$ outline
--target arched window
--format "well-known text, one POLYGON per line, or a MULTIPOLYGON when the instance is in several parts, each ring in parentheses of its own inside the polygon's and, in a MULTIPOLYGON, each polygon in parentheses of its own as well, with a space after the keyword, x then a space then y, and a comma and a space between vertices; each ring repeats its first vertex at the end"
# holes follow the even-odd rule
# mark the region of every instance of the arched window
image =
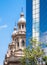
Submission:
POLYGON ((17 42, 17 46, 19 47, 19 42, 17 42))
POLYGON ((16 38, 15 41, 16 43, 16 38))
POLYGON ((22 40, 22 46, 25 46, 25 42, 26 41, 22 40))
POLYGON ((24 24, 22 24, 22 28, 24 28, 24 24))

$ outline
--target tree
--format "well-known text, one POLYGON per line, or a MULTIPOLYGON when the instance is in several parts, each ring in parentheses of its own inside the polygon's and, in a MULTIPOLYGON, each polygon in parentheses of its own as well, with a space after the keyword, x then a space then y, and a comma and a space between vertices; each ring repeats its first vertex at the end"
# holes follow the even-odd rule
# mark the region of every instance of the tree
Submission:
POLYGON ((40 45, 41 43, 36 41, 36 39, 31 39, 30 42, 29 46, 25 49, 23 50, 24 54, 24 55, 21 59, 21 61, 22 65, 38 65, 38 64, 40 60, 39 59, 43 54, 43 52, 40 45))
POLYGON ((42 58, 46 65, 47 65, 47 56, 43 56, 43 58, 42 58))

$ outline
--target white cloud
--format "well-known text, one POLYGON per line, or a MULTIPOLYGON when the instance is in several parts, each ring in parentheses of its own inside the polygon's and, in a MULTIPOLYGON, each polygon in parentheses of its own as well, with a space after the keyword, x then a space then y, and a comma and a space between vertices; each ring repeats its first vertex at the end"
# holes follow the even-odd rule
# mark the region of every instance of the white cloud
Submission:
POLYGON ((0 29, 8 28, 7 27, 6 23, 5 25, 0 26, 0 29))

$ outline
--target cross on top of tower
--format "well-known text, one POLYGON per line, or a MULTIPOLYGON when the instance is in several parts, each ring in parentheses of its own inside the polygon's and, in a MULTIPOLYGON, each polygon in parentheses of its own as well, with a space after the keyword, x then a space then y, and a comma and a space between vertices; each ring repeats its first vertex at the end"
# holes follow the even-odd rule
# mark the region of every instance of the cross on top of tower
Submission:
POLYGON ((20 17, 23 17, 24 15, 23 11, 23 7, 22 6, 21 11, 20 17))
POLYGON ((15 24, 14 30, 17 30, 16 25, 16 21, 15 24))

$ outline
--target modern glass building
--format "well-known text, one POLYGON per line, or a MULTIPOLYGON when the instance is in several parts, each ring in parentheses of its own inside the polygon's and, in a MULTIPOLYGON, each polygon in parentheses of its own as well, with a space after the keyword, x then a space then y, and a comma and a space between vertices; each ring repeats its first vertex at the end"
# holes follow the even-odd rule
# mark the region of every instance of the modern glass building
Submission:
POLYGON ((33 1, 32 4, 33 8, 32 6, 32 22, 33 20, 32 25, 32 32, 33 40, 35 38, 38 42, 39 40, 39 28, 40 18, 40 14, 39 16, 40 12, 40 0, 31 0, 33 1))

